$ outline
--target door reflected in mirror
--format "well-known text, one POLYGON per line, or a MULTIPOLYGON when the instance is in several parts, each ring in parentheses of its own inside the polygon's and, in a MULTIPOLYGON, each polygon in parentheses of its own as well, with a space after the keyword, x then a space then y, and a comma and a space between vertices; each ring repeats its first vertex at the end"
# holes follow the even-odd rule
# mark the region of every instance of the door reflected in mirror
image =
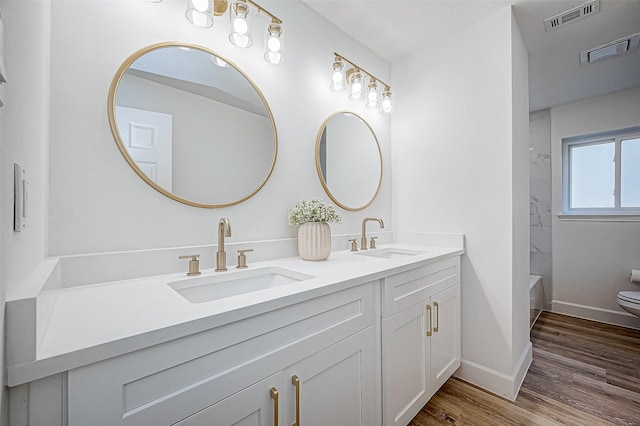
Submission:
POLYGON ((231 62, 200 46, 171 43, 161 43, 136 52, 126 60, 115 75, 109 94, 109 119, 112 132, 120 150, 128 163, 143 180, 166 196, 186 204, 208 208, 229 206, 250 198, 265 185, 273 170, 277 155, 277 135, 273 117, 264 97, 255 84, 231 62))
POLYGON ((316 143, 316 167, 321 182, 328 196, 338 205, 347 210, 361 210, 370 205, 375 199, 380 189, 382 177, 382 159, 380 147, 375 134, 369 125, 358 115, 348 112, 338 112, 329 117, 320 128, 316 143))

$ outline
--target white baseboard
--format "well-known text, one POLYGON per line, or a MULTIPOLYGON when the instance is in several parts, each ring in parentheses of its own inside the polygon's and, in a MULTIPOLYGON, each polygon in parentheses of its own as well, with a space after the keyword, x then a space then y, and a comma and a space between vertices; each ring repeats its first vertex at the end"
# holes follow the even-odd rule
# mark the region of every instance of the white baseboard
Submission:
POLYGON ((532 359, 532 345, 529 341, 517 362, 512 375, 507 375, 469 360, 461 359, 461 367, 456 371, 455 376, 465 381, 480 387, 490 392, 514 402, 531 363, 532 359))
POLYGON ((553 299, 551 311, 553 312, 590 320, 631 328, 640 330, 640 318, 623 311, 617 311, 560 301, 553 299))

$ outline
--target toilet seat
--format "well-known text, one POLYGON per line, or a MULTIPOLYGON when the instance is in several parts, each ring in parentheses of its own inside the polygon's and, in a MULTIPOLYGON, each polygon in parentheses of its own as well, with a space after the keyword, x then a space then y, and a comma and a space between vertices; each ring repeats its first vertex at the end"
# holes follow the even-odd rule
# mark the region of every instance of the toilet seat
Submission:
POLYGON ((620 291, 617 296, 617 302, 623 309, 632 314, 640 317, 640 292, 634 291, 620 291))
POLYGON ((640 305, 640 292, 628 291, 622 291, 618 293, 618 299, 629 303, 633 303, 639 305, 640 305))

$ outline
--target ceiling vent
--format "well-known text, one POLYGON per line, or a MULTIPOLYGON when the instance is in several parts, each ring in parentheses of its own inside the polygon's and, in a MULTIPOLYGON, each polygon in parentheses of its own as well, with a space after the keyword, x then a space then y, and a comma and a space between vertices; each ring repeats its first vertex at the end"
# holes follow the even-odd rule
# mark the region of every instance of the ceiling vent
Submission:
POLYGON ((563 26, 571 22, 577 21, 591 15, 598 13, 600 9, 600 0, 591 0, 581 5, 549 18, 544 21, 545 31, 548 32, 563 26))
POLYGON ((584 50, 580 52, 580 64, 583 65, 600 61, 614 57, 631 53, 637 51, 638 49, 640 38, 640 33, 638 33, 633 35, 607 43, 590 49, 584 50))

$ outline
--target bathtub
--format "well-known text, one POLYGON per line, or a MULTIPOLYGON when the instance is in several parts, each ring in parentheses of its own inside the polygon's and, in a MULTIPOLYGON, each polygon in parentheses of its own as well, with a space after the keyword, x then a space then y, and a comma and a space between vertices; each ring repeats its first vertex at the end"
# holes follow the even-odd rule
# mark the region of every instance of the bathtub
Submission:
POLYGON ((542 286, 542 277, 537 275, 530 275, 529 283, 530 291, 530 329, 534 325, 536 321, 542 310, 543 299, 542 286))

